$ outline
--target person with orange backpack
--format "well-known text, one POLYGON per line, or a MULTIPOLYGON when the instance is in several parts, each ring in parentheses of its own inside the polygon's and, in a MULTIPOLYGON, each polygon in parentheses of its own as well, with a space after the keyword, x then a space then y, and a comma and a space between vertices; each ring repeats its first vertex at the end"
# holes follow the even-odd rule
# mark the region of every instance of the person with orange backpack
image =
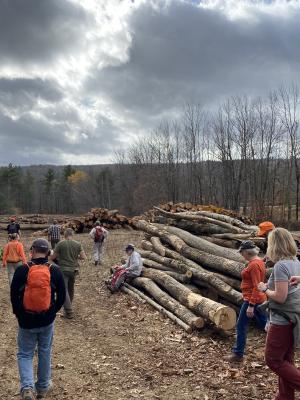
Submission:
POLYGON ((94 242, 93 251, 94 261, 96 266, 102 262, 104 244, 108 236, 108 231, 102 227, 100 221, 96 221, 93 229, 91 230, 90 235, 94 242))
POLYGON ((11 300, 13 311, 17 318, 19 326, 18 339, 18 351, 17 355, 20 379, 21 400, 33 400, 37 398, 44 398, 48 392, 52 389, 51 374, 51 355, 54 327, 54 322, 57 313, 64 304, 66 293, 63 276, 57 265, 48 263, 48 257, 50 254, 50 247, 48 241, 44 239, 36 239, 33 243, 31 248, 32 256, 31 261, 17 268, 12 281, 11 288, 11 300), (33 360, 36 347, 38 356, 37 381, 34 381, 33 360))
POLYGON ((5 245, 3 253, 3 268, 7 269, 9 284, 10 286, 15 272, 17 268, 21 265, 26 263, 26 256, 24 250, 23 244, 19 241, 19 237, 17 233, 9 234, 9 242, 5 245))

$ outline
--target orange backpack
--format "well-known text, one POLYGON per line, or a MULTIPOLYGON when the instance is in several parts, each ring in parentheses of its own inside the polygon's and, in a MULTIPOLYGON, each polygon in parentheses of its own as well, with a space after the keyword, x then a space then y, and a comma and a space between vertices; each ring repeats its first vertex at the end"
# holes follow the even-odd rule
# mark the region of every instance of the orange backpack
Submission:
POLYGON ((51 305, 51 277, 50 273, 51 265, 48 263, 40 265, 36 265, 32 263, 27 263, 28 269, 29 269, 24 293, 23 302, 24 309, 29 312, 38 313, 44 312, 48 311, 51 305))

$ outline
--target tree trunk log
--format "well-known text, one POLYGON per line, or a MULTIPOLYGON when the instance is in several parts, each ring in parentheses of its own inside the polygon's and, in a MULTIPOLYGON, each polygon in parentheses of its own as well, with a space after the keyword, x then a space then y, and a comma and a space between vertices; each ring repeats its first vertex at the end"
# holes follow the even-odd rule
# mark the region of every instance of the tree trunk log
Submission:
MULTIPOLYGON (((187 308, 158 287, 156 283, 151 280, 151 279, 143 277, 137 277, 132 282, 133 285, 144 289, 161 305, 174 314, 193 329, 200 329, 204 327, 204 322, 203 318, 195 315, 187 308)), ((146 271, 152 271, 150 269, 146 271)))
POLYGON ((258 232, 258 226, 254 226, 246 224, 239 220, 235 218, 222 214, 215 213, 206 211, 196 211, 195 214, 203 216, 210 218, 228 223, 234 226, 236 226, 243 230, 254 232, 258 232))
POLYGON ((237 249, 239 245, 239 242, 235 240, 227 240, 214 237, 210 236, 202 236, 202 238, 210 242, 220 246, 223 247, 233 249, 237 249))
POLYGON ((160 312, 165 315, 180 326, 181 327, 187 332, 190 333, 192 332, 192 327, 188 325, 187 324, 177 317, 171 312, 167 310, 162 306, 147 296, 139 290, 126 283, 125 284, 125 288, 129 289, 129 294, 135 293, 135 294, 139 296, 148 303, 160 312))
MULTIPOLYGON (((159 270, 168 271, 173 271, 173 269, 169 267, 162 265, 150 259, 142 257, 143 265, 148 268, 151 268, 159 270)), ((142 254, 144 252, 140 252, 141 256, 142 254)))
POLYGON ((238 305, 242 303, 243 299, 241 293, 234 289, 227 283, 222 279, 217 274, 211 271, 207 271, 199 265, 193 261, 188 259, 175 251, 165 248, 167 258, 156 258, 160 256, 152 252, 148 253, 147 257, 151 259, 155 254, 154 259, 158 262, 167 266, 171 266, 173 268, 177 270, 181 269, 180 272, 184 272, 186 267, 192 274, 193 278, 197 279, 215 289, 221 296, 238 305), (179 264, 170 262, 170 258, 180 263, 179 264))
MULTIPOLYGON (((176 272, 170 271, 165 271, 166 274, 172 277, 178 281, 179 282, 185 284, 190 284, 192 277, 188 274, 184 274, 176 272)), ((188 272, 190 272, 189 270, 188 272)))
POLYGON ((243 257, 239 254, 237 250, 228 249, 215 244, 208 241, 200 237, 198 237, 190 233, 178 228, 165 225, 161 225, 155 224, 160 229, 165 229, 170 233, 175 235, 182 239, 186 244, 192 247, 210 254, 226 258, 230 260, 236 261, 240 263, 244 261, 243 257))
POLYGON ((174 271, 192 276, 192 274, 187 274, 188 270, 188 267, 184 264, 170 258, 163 257, 153 252, 142 250, 137 249, 137 250, 141 255, 143 258, 144 264, 150 267, 153 265, 155 269, 164 269, 160 267, 164 267, 168 270, 174 271))
POLYGON ((151 237, 151 239, 150 240, 152 245, 155 246, 156 250, 156 251, 160 256, 165 257, 165 248, 161 243, 159 239, 160 238, 155 237, 151 237))
POLYGON ((240 278, 241 272, 244 268, 244 264, 237 262, 218 256, 207 253, 191 247, 187 245, 184 241, 177 236, 168 232, 167 230, 157 228, 157 226, 150 224, 145 221, 135 221, 134 223, 137 228, 146 231, 154 236, 158 236, 165 242, 171 245, 174 249, 185 257, 194 261, 198 262, 204 266, 235 277, 240 278))
POLYGON ((225 330, 230 330, 236 325, 236 313, 232 308, 224 306, 218 303, 194 293, 176 280, 162 272, 148 269, 148 270, 143 271, 143 276, 151 279, 163 287, 175 298, 182 304, 197 314, 211 321, 219 328, 225 330))
POLYGON ((193 214, 189 212, 173 213, 165 211, 157 207, 153 207, 157 210, 163 215, 164 215, 170 218, 177 219, 181 219, 200 222, 209 223, 216 225, 218 225, 233 233, 242 233, 245 231, 241 229, 226 222, 214 219, 199 215, 193 214))
POLYGON ((197 235, 206 235, 219 234, 228 233, 228 229, 226 229, 220 226, 209 223, 199 223, 191 221, 174 219, 161 216, 155 218, 153 222, 167 225, 174 226, 197 235))

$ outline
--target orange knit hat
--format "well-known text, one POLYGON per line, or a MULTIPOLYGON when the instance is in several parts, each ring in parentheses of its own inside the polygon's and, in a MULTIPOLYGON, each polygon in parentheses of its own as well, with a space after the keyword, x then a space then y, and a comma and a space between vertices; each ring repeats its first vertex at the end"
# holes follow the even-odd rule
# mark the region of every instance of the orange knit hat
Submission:
POLYGON ((275 225, 271 222, 269 221, 265 221, 260 224, 259 225, 259 230, 257 234, 257 236, 263 237, 266 236, 267 233, 275 229, 275 225))

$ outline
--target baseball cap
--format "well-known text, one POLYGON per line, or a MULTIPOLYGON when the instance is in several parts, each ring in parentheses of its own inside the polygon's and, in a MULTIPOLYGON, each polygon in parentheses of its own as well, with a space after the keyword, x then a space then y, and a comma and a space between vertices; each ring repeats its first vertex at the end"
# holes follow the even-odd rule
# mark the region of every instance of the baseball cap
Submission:
POLYGON ((240 246, 239 248, 239 252, 241 252, 245 250, 255 249, 256 247, 256 245, 251 241, 243 241, 240 246))
POLYGON ((46 239, 40 238, 35 240, 34 240, 33 244, 32 242, 31 250, 33 249, 43 252, 41 253, 46 253, 48 252, 50 247, 49 248, 49 243, 46 239))
POLYGON ((259 225, 259 230, 257 234, 257 236, 263 237, 264 236, 269 232, 275 229, 275 225, 271 222, 269 221, 265 221, 260 224, 259 225))
POLYGON ((134 245, 132 244, 128 244, 125 249, 125 251, 132 250, 134 250, 134 245))

